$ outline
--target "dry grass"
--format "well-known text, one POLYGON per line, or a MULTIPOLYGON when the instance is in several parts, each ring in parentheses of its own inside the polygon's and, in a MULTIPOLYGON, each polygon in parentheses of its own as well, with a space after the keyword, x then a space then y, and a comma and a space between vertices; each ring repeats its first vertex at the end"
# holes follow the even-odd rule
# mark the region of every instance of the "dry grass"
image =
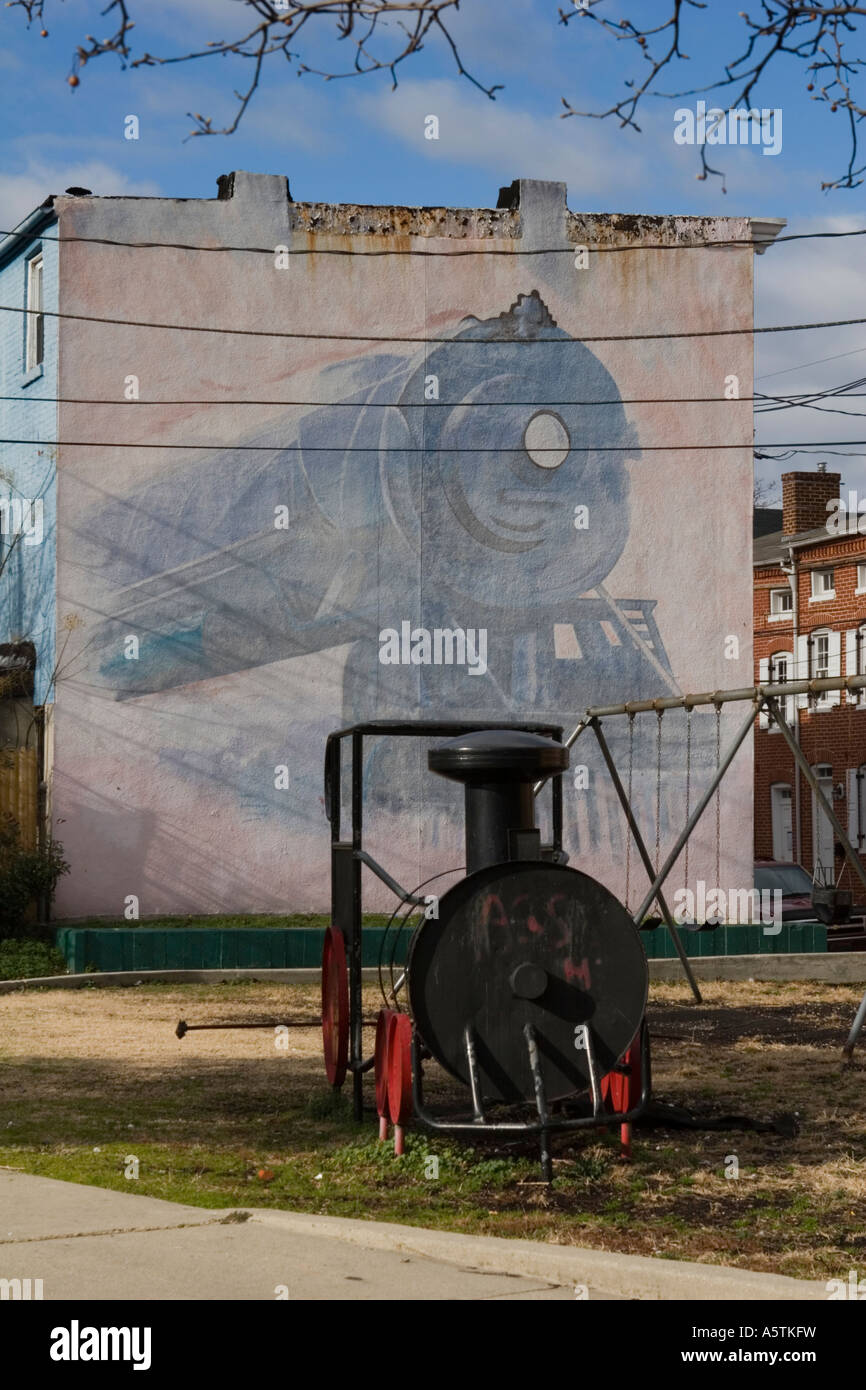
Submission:
MULTIPOLYGON (((0 1161, 33 1172, 123 1188, 122 1158, 132 1152, 142 1159, 138 1191, 216 1206, 256 1203, 537 1238, 827 1278, 866 1268, 866 1044, 856 1066, 842 1069, 840 1051, 861 993, 857 987, 799 984, 708 984, 703 1006, 692 1006, 685 985, 654 985, 650 1009, 655 1097, 708 1119, 731 1113, 763 1121, 794 1114, 800 1131, 793 1137, 747 1129, 640 1129, 632 1165, 621 1164, 614 1137, 596 1132, 556 1141, 556 1181, 550 1191, 537 1184, 531 1146, 467 1149, 418 1136, 400 1163, 372 1141, 373 1123, 358 1131, 343 1105, 334 1105, 323 1076, 318 1027, 290 1029, 287 1051, 278 1050, 269 1030, 173 1035, 178 1018, 199 1022, 277 1017, 315 1018, 319 989, 257 984, 31 992, 0 996, 0 1161), (440 1155, 440 1179, 425 1178, 424 1156, 440 1155), (264 1186, 255 1176, 262 1165, 276 1175, 264 1186), (740 1176, 726 1177, 735 1155, 740 1176)), ((430 1098, 443 1100, 453 1084, 431 1072, 430 1098)), ((375 1017, 378 992, 366 989, 366 1017, 375 1017)))

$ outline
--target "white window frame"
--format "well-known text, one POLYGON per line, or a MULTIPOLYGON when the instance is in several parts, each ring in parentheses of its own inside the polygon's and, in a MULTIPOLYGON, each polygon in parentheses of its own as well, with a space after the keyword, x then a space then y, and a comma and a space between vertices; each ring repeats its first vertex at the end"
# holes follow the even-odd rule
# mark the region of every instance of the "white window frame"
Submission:
POLYGON ((793 596, 789 586, 770 589, 769 622, 777 622, 792 621, 793 615, 793 596), (774 608, 774 600, 779 594, 787 596, 788 606, 784 608, 774 608))
MULTIPOLYGON (((840 672, 834 672, 835 656, 833 648, 834 635, 838 636, 840 670, 841 672, 841 634, 837 635, 836 630, 831 627, 814 629, 809 635, 811 643, 810 679, 832 678, 840 672), (827 649, 827 665, 819 667, 817 646, 819 641, 826 641, 827 649)), ((839 693, 834 691, 826 691, 813 697, 812 709, 818 711, 825 711, 840 703, 839 693)))
POLYGON ((835 567, 818 568, 811 571, 811 593, 810 602, 822 602, 831 600, 836 597, 835 582, 835 567), (819 577, 830 575, 832 580, 830 588, 819 587, 815 584, 819 577))
POLYGON ((26 307, 28 311, 26 315, 25 344, 25 372, 29 374, 36 371, 44 362, 44 257, 40 252, 30 257, 26 264, 26 307))
MULTIPOLYGON (((860 676, 866 675, 866 623, 862 623, 854 631, 855 635, 854 639, 855 643, 854 651, 857 652, 857 634, 859 633, 860 640, 859 645, 859 656, 855 656, 855 663, 856 669, 853 674, 860 676)), ((860 708, 866 708, 866 689, 862 689, 853 693, 849 699, 860 708)))
MULTIPOLYGON (((768 684, 786 684, 794 679, 794 660, 793 653, 788 651, 782 651, 771 654, 768 665, 768 684), (784 676, 780 676, 778 668, 780 662, 785 662, 787 669, 784 676)), ((794 695, 781 696, 781 714, 787 724, 791 727, 794 717, 794 695)), ((770 733, 781 733, 779 726, 775 721, 770 721, 767 728, 770 733)))
POLYGON ((847 831, 849 842, 859 855, 866 853, 866 814, 862 818, 863 828, 861 832, 861 803, 863 790, 862 784, 866 774, 866 765, 861 764, 858 768, 849 769, 848 774, 847 831))
POLYGON ((855 594, 860 595, 866 593, 866 562, 857 562, 857 578, 855 594))

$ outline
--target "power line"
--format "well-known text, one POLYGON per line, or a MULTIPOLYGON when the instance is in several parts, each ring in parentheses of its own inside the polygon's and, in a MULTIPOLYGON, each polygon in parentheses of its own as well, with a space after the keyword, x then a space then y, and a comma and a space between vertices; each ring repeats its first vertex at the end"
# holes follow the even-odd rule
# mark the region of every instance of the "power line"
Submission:
POLYGON ((392 335, 296 332, 292 331, 217 327, 149 321, 123 320, 109 317, 0 305, 0 311, 75 321, 196 333, 312 341, 338 341, 371 343, 450 344, 456 346, 473 346, 493 344, 510 344, 521 347, 532 346, 543 342, 568 345, 602 342, 623 342, 709 338, 779 333, 866 324, 866 318, 858 318, 772 326, 694 331, 564 337, 503 338, 489 337, 427 337, 396 334, 392 335))
MULTIPOLYGON (((812 442, 809 446, 803 445, 767 445, 762 447, 771 449, 776 448, 789 448, 793 452, 787 456, 789 457, 796 452, 806 454, 820 453, 825 456, 835 456, 853 458, 862 458, 863 454, 853 454, 817 442, 812 442)), ((765 459, 776 462, 785 461, 782 457, 775 458, 770 454, 756 452, 755 457, 765 459)), ((847 441, 843 440, 834 442, 844 444, 863 445, 866 441, 847 441)))
MULTIPOLYGON (((834 397, 845 388, 828 388, 825 392, 799 394, 808 398, 771 396, 761 393, 752 396, 724 397, 717 395, 706 397, 615 398, 598 400, 558 400, 547 402, 537 400, 493 401, 451 401, 433 400, 420 402, 394 401, 364 401, 245 399, 226 398, 222 399, 118 399, 41 396, 0 395, 0 400, 25 404, 65 404, 121 407, 134 406, 154 407, 171 406, 285 406, 289 407, 406 410, 497 408, 529 407, 538 410, 572 407, 612 406, 642 404, 699 404, 766 403, 765 408, 756 410, 756 414, 773 413, 777 410, 811 406, 815 400, 834 397)), ((842 398, 847 399, 866 397, 866 392, 849 392, 842 398)), ((840 411, 836 413, 859 415, 866 413, 840 411)))
POLYGON ((611 406, 641 404, 717 403, 727 405, 738 401, 747 403, 757 400, 775 400, 780 398, 757 396, 745 396, 728 399, 720 396, 692 398, 615 398, 607 400, 559 400, 547 402, 537 400, 515 401, 450 401, 434 400, 421 402, 391 401, 346 401, 223 399, 144 400, 77 398, 63 397, 0 395, 0 401, 12 401, 22 404, 65 404, 111 406, 151 406, 208 405, 231 406, 285 406, 366 409, 414 409, 418 410, 493 407, 504 409, 514 407, 531 407, 541 411, 566 407, 611 406))
MULTIPOLYGON (((198 450, 230 452, 234 451, 360 454, 380 455, 389 453, 404 454, 525 454, 523 446, 505 446, 471 447, 441 450, 436 447, 371 446, 341 445, 312 446, 277 443, 266 445, 256 445, 228 443, 210 444, 162 442, 56 440, 0 438, 0 444, 65 448, 69 447, 125 449, 198 450)), ((583 453, 612 452, 630 455, 654 452, 742 450, 753 448, 753 444, 744 442, 725 444, 701 443, 690 445, 681 444, 639 445, 626 444, 609 446, 590 444, 573 446, 566 452, 583 453)), ((782 442, 760 446, 764 448, 803 450, 831 448, 838 445, 866 446, 866 440, 844 440, 822 441, 811 440, 794 443, 782 442)), ((562 446, 533 446, 532 453, 563 453, 562 446)))
POLYGON ((851 350, 844 353, 836 354, 775 372, 761 375, 755 378, 756 381, 765 381, 784 374, 807 369, 812 366, 866 352, 866 346, 851 350))
POLYGON ((866 417, 866 411, 844 410, 837 407, 823 406, 812 402, 802 401, 779 405, 761 409, 755 411, 756 416, 771 413, 777 413, 782 410, 793 408, 806 408, 815 410, 821 413, 834 413, 851 417, 866 417))
MULTIPOLYGON (((290 256, 327 255, 368 258, 395 257, 441 258, 452 256, 522 256, 573 255, 584 248, 584 243, 576 243, 565 247, 559 246, 538 249, 470 248, 459 250, 429 250, 396 247, 359 250, 344 248, 318 248, 300 247, 289 251, 290 256)), ((585 248, 591 254, 615 254, 625 252, 653 250, 667 251, 765 246, 804 240, 858 237, 866 235, 866 228, 838 232, 791 233, 774 237, 727 238, 687 243, 671 242, 657 243, 649 242, 585 248)), ((133 249, 168 249, 212 253, 242 253, 274 256, 276 247, 244 246, 204 246, 199 244, 161 241, 133 241, 112 238, 77 236, 58 237, 37 233, 33 239, 62 243, 85 243, 133 249)), ((303 233, 309 230, 319 235, 360 236, 362 232, 341 233, 320 229, 297 228, 303 233)), ((25 233, 0 229, 0 237, 24 236, 25 233)), ((400 235, 420 235, 412 232, 400 235)))
POLYGON ((833 406, 823 406, 816 403, 822 400, 849 401, 863 394, 851 389, 866 384, 866 377, 836 387, 804 393, 789 397, 765 397, 763 405, 756 408, 755 414, 773 413, 794 407, 814 409, 822 413, 835 413, 852 416, 862 416, 865 412, 844 410, 833 406))

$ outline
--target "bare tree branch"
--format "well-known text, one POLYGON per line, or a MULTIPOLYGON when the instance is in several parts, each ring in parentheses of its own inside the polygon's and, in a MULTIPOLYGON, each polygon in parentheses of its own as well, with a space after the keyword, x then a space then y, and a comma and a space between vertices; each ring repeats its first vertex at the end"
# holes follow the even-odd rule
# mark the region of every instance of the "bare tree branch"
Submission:
MULTIPOLYGON (((722 75, 707 85, 674 92, 660 91, 655 83, 664 68, 690 60, 681 47, 683 21, 687 10, 706 10, 709 6, 699 0, 672 0, 672 13, 666 21, 650 28, 628 19, 612 21, 594 12, 602 0, 589 0, 588 5, 559 9, 560 22, 565 26, 580 17, 594 22, 617 41, 634 45, 649 69, 643 81, 627 80, 628 95, 602 111, 579 111, 563 96, 563 117, 616 118, 620 124, 641 131, 635 117, 641 101, 647 96, 674 99, 727 89, 736 91, 725 110, 751 106, 756 91, 771 64, 783 53, 803 61, 806 90, 811 100, 827 104, 832 112, 847 112, 849 158, 845 174, 821 184, 822 189, 854 189, 864 183, 866 164, 858 164, 858 126, 866 114, 851 86, 865 64, 863 59, 850 55, 849 41, 860 32, 856 21, 866 16, 866 3, 813 3, 809 0, 760 0, 761 17, 753 20, 745 11, 738 12, 748 34, 743 52, 730 62, 722 64, 722 75), (659 41, 667 46, 659 50, 659 41)), ((700 180, 710 174, 724 178, 723 173, 708 166, 702 145, 700 180)))
MULTIPOLYGON (((393 87, 397 86, 397 66, 419 52, 429 34, 441 36, 450 50, 459 73, 492 100, 502 85, 486 86, 466 69, 447 23, 459 9, 460 0, 238 0, 252 26, 238 37, 210 40, 200 50, 159 56, 146 51, 134 58, 129 36, 136 23, 131 13, 142 0, 110 0, 101 14, 110 15, 116 31, 102 40, 86 34, 86 43, 76 47, 69 83, 74 87, 80 85, 80 73, 89 61, 108 53, 119 55, 123 67, 159 66, 230 54, 252 60, 252 75, 244 91, 234 91, 238 106, 234 119, 223 127, 214 127, 213 117, 188 112, 196 124, 190 135, 234 134, 261 81, 265 61, 280 53, 300 76, 306 73, 330 80, 390 71, 393 87), (352 63, 344 69, 328 72, 305 64, 296 43, 310 20, 331 21, 336 38, 355 48, 352 63)), ((9 0, 7 7, 24 9, 28 26, 38 22, 45 37, 48 10, 59 0, 9 0)))

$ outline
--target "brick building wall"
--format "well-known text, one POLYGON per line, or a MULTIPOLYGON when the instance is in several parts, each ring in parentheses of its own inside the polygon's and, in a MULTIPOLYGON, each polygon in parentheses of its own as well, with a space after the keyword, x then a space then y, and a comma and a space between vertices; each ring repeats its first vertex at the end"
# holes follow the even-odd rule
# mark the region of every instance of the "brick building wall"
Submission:
POLYGON ((782 528, 783 534, 789 536, 824 525, 827 517, 827 503, 838 495, 840 474, 821 472, 791 472, 783 475, 783 511, 782 528))
MULTIPOLYGON (((826 670, 831 677, 866 673, 866 629, 858 642, 858 632, 866 626, 866 535, 832 532, 830 503, 839 496, 840 475, 820 472, 783 475, 783 533, 758 543, 754 577, 754 643, 755 677, 759 683, 782 679, 781 654, 788 654, 787 679, 806 679, 826 670), (791 590, 792 562, 796 585, 796 637, 794 632, 795 610, 785 613, 772 613, 772 591, 791 590), (833 586, 827 597, 820 593, 822 581, 812 578, 815 571, 833 570, 833 586), (819 645, 816 633, 827 635, 826 648, 819 645), (787 529, 797 523, 799 532, 787 529)), ((866 698, 842 693, 818 700, 799 695, 786 700, 788 721, 799 730, 799 740, 810 766, 828 768, 835 813, 866 861, 866 776, 858 780, 858 770, 866 764, 866 698)), ((791 857, 813 872, 817 850, 826 857, 827 843, 817 845, 812 790, 799 775, 799 856, 797 852, 796 798, 797 784, 794 760, 780 732, 767 728, 763 718, 755 732, 755 854, 758 859, 779 858, 778 836, 774 846, 772 791, 774 784, 791 787, 792 825, 791 857)), ((851 887, 849 867, 845 866, 841 884, 851 887)), ((835 873, 843 861, 834 854, 835 873)), ((854 889, 862 897, 859 882, 854 889)))

